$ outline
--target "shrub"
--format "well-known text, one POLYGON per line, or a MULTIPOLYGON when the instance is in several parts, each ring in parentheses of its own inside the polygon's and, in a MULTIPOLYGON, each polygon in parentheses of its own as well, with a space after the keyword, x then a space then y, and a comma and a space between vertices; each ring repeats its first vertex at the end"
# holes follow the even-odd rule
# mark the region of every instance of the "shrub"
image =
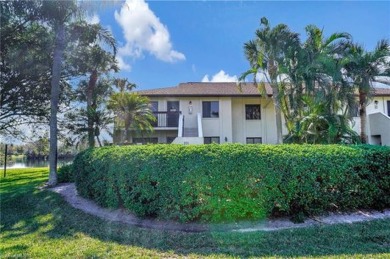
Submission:
POLYGON ((62 165, 58 170, 58 183, 65 183, 74 182, 74 178, 72 168, 72 164, 62 165))
POLYGON ((260 219, 266 216, 288 215, 298 219, 305 215, 317 214, 336 209, 343 211, 361 208, 384 208, 390 206, 390 148, 365 146, 319 145, 242 145, 238 144, 220 145, 168 145, 118 146, 90 149, 81 153, 75 158, 73 169, 77 189, 80 195, 94 200, 103 206, 115 208, 123 207, 142 217, 156 217, 162 219, 172 219, 186 222, 199 220, 215 222, 254 219, 260 219))

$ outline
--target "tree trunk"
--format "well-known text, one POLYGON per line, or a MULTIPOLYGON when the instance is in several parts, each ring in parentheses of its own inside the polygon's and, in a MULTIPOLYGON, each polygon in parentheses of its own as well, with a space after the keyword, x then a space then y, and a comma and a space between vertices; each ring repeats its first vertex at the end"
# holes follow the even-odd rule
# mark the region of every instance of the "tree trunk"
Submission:
POLYGON ((125 141, 126 143, 130 143, 130 135, 131 137, 130 131, 131 130, 127 129, 125 131, 125 141))
POLYGON ((102 146, 99 136, 96 136, 97 142, 98 140, 99 147, 103 147, 102 146))
POLYGON ((86 98, 87 96, 87 114, 88 118, 87 122, 88 132, 88 139, 89 147, 92 148, 95 146, 94 121, 94 120, 96 109, 93 98, 94 90, 95 90, 98 76, 97 74, 97 70, 93 70, 90 76, 90 79, 88 84, 86 98))
POLYGON ((361 134, 360 133, 361 142, 364 144, 368 143, 367 142, 366 126, 367 120, 366 108, 367 98, 367 94, 361 89, 359 89, 359 95, 360 113, 359 111, 361 126, 360 124, 361 134))
POLYGON ((130 144, 130 135, 131 137, 130 130, 130 126, 131 124, 130 119, 126 118, 128 119, 125 122, 125 140, 124 142, 128 144, 129 142, 130 144))
POLYGON ((275 106, 275 113, 276 125, 277 137, 276 144, 281 144, 283 143, 282 132, 282 122, 281 109, 281 105, 279 97, 279 91, 277 77, 277 73, 278 67, 276 62, 273 58, 268 61, 268 72, 270 76, 271 80, 271 85, 273 92, 273 98, 275 106))
POLYGON ((283 143, 282 130, 282 118, 281 114, 280 101, 278 97, 279 93, 279 90, 276 84, 276 87, 273 87, 273 98, 275 106, 275 112, 276 126, 277 138, 276 142, 277 144, 281 144, 283 143))
POLYGON ((51 104, 50 127, 50 143, 49 164, 49 168, 50 172, 49 175, 48 186, 55 186, 57 183, 57 115, 59 99, 60 91, 60 81, 62 66, 62 59, 65 46, 65 29, 63 23, 59 23, 56 32, 55 48, 54 50, 52 70, 51 89, 51 104))

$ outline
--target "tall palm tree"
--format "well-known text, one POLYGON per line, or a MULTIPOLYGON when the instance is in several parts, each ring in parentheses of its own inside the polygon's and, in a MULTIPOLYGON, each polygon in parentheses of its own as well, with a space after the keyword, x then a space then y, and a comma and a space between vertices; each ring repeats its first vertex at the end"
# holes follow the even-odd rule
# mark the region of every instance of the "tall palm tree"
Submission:
POLYGON ((89 147, 95 147, 94 120, 94 115, 97 109, 96 97, 97 85, 100 75, 112 71, 117 72, 119 69, 115 57, 117 48, 116 41, 110 32, 102 27, 98 24, 89 24, 84 21, 79 21, 81 22, 74 23, 71 29, 72 34, 78 39, 78 44, 71 58, 72 62, 78 71, 82 73, 89 74, 89 79, 85 96, 86 96, 87 110, 91 116, 88 116, 88 139, 89 147), (103 46, 102 45, 107 46, 109 50, 103 46))
POLYGON ((50 24, 55 32, 55 38, 52 68, 51 89, 51 97, 50 128, 50 143, 49 166, 50 171, 49 175, 48 186, 53 186, 57 184, 57 117, 60 89, 60 83, 64 50, 66 46, 65 35, 65 29, 66 23, 70 21, 70 18, 77 10, 75 1, 61 1, 57 2, 51 1, 43 1, 42 6, 42 18, 50 24))
POLYGON ((360 113, 359 113, 361 124, 361 131, 360 135, 362 143, 367 143, 367 139, 366 126, 367 122, 366 120, 367 116, 366 107, 373 89, 372 83, 377 81, 376 77, 381 76, 390 76, 390 46, 388 40, 383 39, 377 43, 376 48, 370 52, 366 52, 362 46, 357 44, 352 45, 349 57, 349 62, 345 65, 348 72, 348 76, 352 79, 352 82, 358 92, 359 106, 360 113))
MULTIPOLYGON (((293 33, 286 25, 280 24, 273 28, 271 28, 267 19, 264 17, 260 20, 261 28, 256 30, 256 35, 255 39, 245 43, 244 48, 245 54, 250 64, 251 68, 242 74, 239 81, 243 81, 248 75, 253 74, 255 83, 257 80, 256 76, 259 73, 263 74, 273 90, 273 99, 275 107, 277 138, 277 143, 279 144, 283 142, 282 135, 282 122, 280 96, 280 91, 283 86, 280 82, 281 71, 280 68, 287 52, 295 48, 299 47, 299 38, 297 33, 293 33)), ((260 83, 257 87, 264 88, 264 83, 260 83)))
MULTIPOLYGON (((303 134, 302 130, 307 129, 303 123, 308 117, 315 118, 328 118, 327 123, 323 124, 330 128, 337 128, 343 131, 345 127, 339 127, 341 119, 335 115, 342 110, 343 122, 348 119, 348 115, 347 111, 353 102, 353 93, 343 74, 343 69, 345 53, 348 48, 348 39, 350 39, 350 35, 346 33, 333 33, 328 38, 324 37, 323 31, 313 25, 306 26, 307 39, 301 46, 293 51, 287 52, 282 67, 285 71, 285 82, 286 86, 280 97, 282 110, 285 117, 290 140, 303 134), (313 105, 319 106, 315 109, 313 105)), ((333 143, 335 138, 324 138, 324 140, 328 140, 333 143)), ((347 129, 343 132, 350 135, 350 130, 347 129)))
POLYGON ((130 140, 130 127, 137 132, 151 132, 153 129, 151 123, 155 121, 155 116, 154 116, 150 106, 150 102, 148 98, 144 96, 141 96, 135 93, 121 92, 112 95, 110 99, 107 107, 113 111, 117 115, 116 126, 119 127, 123 127, 125 130, 125 142, 130 140))
MULTIPOLYGON (((52 67, 51 90, 51 103, 50 126, 50 146, 49 165, 50 171, 49 175, 48 186, 53 186, 57 184, 57 142, 58 136, 57 116, 60 91, 60 87, 59 87, 62 69, 62 64, 64 60, 64 52, 69 43, 66 39, 66 34, 67 30, 70 30, 70 36, 78 35, 77 40, 81 42, 84 38, 90 37, 93 41, 93 29, 90 29, 90 33, 77 32, 76 28, 82 23, 75 22, 72 18, 73 17, 80 13, 76 1, 72 0, 67 1, 42 1, 41 12, 42 16, 42 20, 46 21, 52 28, 55 33, 55 37, 53 59, 52 67)), ((94 37, 101 37, 104 41, 104 34, 109 32, 107 31, 100 35, 94 37)), ((110 39, 106 42, 109 43, 110 39)))

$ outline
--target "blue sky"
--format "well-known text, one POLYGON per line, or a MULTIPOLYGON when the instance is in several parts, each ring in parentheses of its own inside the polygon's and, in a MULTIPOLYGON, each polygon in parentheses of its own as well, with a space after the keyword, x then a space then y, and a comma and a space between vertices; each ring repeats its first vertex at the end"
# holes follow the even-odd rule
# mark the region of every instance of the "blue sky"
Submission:
POLYGON ((243 54, 243 44, 253 38, 255 30, 259 27, 260 18, 266 16, 273 27, 281 22, 287 24, 291 30, 300 33, 301 39, 305 39, 305 26, 313 24, 324 30, 325 36, 335 32, 347 32, 351 34, 355 42, 362 44, 368 50, 374 49, 377 41, 384 38, 390 39, 390 1, 225 1, 156 1, 128 0, 112 5, 107 5, 97 11, 90 19, 94 21, 98 21, 104 26, 109 28, 118 42, 119 48, 118 56, 122 69, 118 76, 127 78, 138 85, 138 90, 174 86, 182 82, 192 82, 205 80, 216 81, 226 81, 233 80, 250 67, 243 54))

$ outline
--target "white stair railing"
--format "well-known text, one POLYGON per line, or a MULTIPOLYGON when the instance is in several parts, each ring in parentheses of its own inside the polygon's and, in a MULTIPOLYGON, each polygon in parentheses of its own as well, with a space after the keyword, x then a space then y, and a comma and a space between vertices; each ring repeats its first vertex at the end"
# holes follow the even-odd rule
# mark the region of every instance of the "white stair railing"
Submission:
POLYGON ((181 113, 179 117, 178 128, 178 137, 183 137, 184 120, 184 115, 182 114, 181 113))
POLYGON ((198 137, 203 137, 203 131, 202 122, 202 118, 201 113, 197 113, 197 119, 198 133, 198 137))

